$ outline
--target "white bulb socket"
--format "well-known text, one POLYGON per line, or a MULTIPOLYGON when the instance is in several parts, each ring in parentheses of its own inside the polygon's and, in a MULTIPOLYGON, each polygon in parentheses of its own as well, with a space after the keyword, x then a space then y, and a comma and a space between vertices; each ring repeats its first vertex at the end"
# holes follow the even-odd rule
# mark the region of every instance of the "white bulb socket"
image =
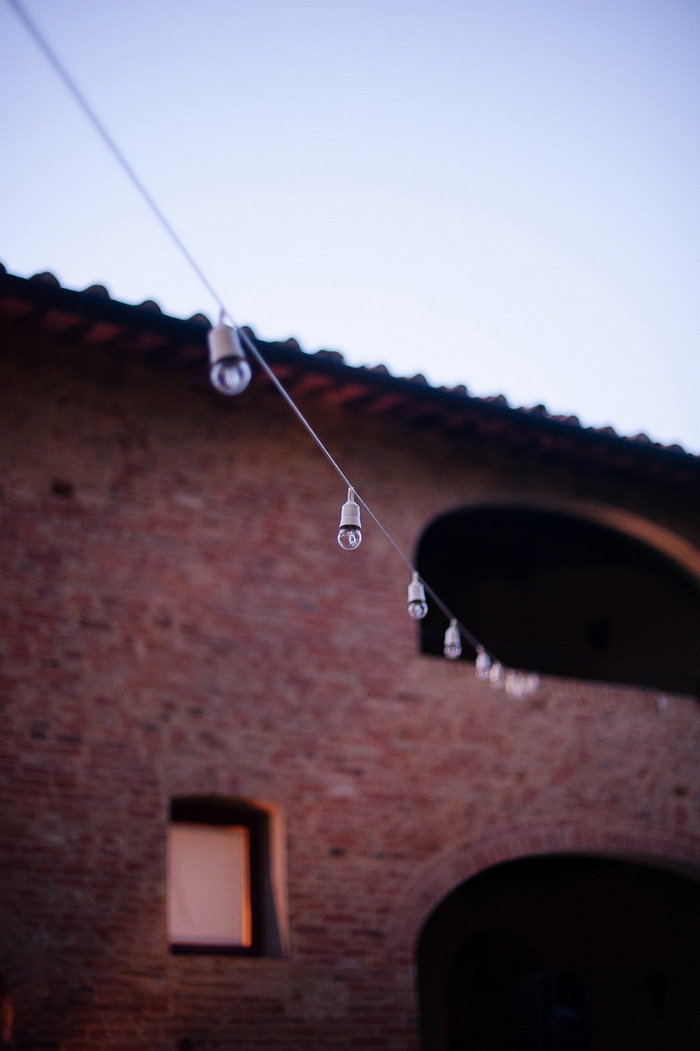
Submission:
POLYGON ((412 580, 408 586, 408 613, 411 618, 417 620, 423 619, 427 615, 428 607, 423 584, 419 580, 418 573, 414 571, 412 576, 412 580))
POLYGON ((444 642, 444 653, 445 657, 451 660, 455 660, 459 658, 462 652, 460 632, 455 619, 452 619, 445 633, 444 642))
POLYGON ((221 393, 228 395, 235 395, 245 390, 249 383, 252 375, 250 366, 246 358, 237 330, 222 323, 210 329, 208 333, 208 340, 210 364, 210 379, 214 387, 221 393))
POLYGON ((347 502, 343 504, 338 535, 338 544, 345 550, 354 550, 360 545, 362 538, 362 531, 360 513, 360 508, 355 499, 354 489, 349 488, 347 502))

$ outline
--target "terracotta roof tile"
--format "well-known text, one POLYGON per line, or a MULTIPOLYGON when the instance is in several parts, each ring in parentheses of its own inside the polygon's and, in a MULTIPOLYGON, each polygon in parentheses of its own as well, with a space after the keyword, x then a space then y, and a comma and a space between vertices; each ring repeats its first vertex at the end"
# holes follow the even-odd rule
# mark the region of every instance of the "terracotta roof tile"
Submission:
POLYGON ((579 418, 574 415, 553 415, 547 414, 548 418, 568 426, 581 428, 581 424, 579 418))
POLYGON ((595 432, 599 434, 604 435, 615 438, 620 436, 612 426, 608 425, 591 429, 595 432))
MULTIPOLYGON (((321 359, 332 360, 340 363, 344 363, 344 358, 341 352, 322 349, 315 352, 314 356, 321 359)), ((300 346, 297 342, 297 349, 301 350, 300 346)))
POLYGON ((94 284, 84 290, 84 294, 93 296, 108 300, 112 298, 108 290, 103 284, 94 284))
POLYGON ((31 276, 29 280, 37 283, 41 283, 55 287, 61 287, 58 279, 52 272, 40 272, 31 276))

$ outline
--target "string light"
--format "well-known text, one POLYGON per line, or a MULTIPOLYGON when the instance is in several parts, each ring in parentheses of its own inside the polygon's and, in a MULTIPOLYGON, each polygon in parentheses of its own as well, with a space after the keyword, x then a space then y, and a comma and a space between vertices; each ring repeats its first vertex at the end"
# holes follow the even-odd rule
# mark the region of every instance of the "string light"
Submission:
POLYGON ((484 680, 490 680, 490 675, 492 662, 489 654, 485 651, 483 647, 478 646, 476 660, 476 678, 484 680))
POLYGON ((408 586, 408 612, 410 617, 415 620, 421 620, 428 614, 428 606, 426 600, 424 587, 419 578, 418 572, 413 571, 412 579, 408 586))
POLYGON ((495 661, 491 665, 489 673, 489 680, 492 686, 497 689, 503 688, 505 681, 505 668, 499 661, 495 661))
POLYGON ((218 325, 210 329, 207 335, 210 361, 210 379, 213 386, 221 393, 227 395, 237 395, 246 389, 251 379, 251 369, 240 341, 237 330, 223 323, 223 313, 218 325))
POLYGON ((520 673, 512 669, 507 669, 504 678, 504 688, 506 693, 512 696, 520 696, 523 691, 523 678, 520 673))
POLYGON ((459 658, 462 652, 460 632, 455 618, 450 621, 450 624, 446 630, 444 640, 444 656, 451 660, 455 660, 459 658))
POLYGON ((541 685, 541 677, 536 673, 520 673, 523 675, 524 683, 523 695, 527 695, 537 691, 541 685))
POLYGON ((346 550, 354 550, 358 548, 362 540, 362 534, 360 512, 360 508, 355 499, 354 491, 351 486, 348 490, 348 500, 342 506, 339 530, 337 539, 340 547, 346 550))
POLYGON ((412 573, 412 580, 408 587, 408 612, 413 619, 422 619, 428 614, 425 589, 450 622, 445 634, 444 651, 447 658, 453 660, 461 656, 461 635, 476 649, 476 677, 489 680, 495 688, 506 688, 513 696, 531 692, 540 684, 539 676, 505 669, 499 661, 494 661, 475 637, 457 620, 437 594, 420 579, 411 562, 362 498, 356 492, 343 472, 274 373, 251 338, 235 324, 231 326, 224 324, 224 316, 231 318, 222 299, 162 211, 65 68, 18 0, 7 0, 108 149, 185 260, 221 309, 219 323, 208 332, 211 382, 217 390, 226 395, 235 395, 245 390, 251 380, 251 370, 244 350, 244 346, 261 367, 348 488, 348 499, 342 508, 338 542, 346 550, 355 550, 362 541, 360 503, 412 573))
POLYGON ((524 672, 512 669, 505 670, 504 683, 505 692, 511 696, 516 697, 523 697, 535 691, 540 686, 540 678, 537 674, 524 672))

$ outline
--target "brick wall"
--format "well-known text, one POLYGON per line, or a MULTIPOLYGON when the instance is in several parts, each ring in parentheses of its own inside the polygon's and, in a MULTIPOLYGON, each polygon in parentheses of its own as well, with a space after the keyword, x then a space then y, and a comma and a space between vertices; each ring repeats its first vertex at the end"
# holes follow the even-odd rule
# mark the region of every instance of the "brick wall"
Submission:
MULTIPOLYGON (((649 691, 550 679, 528 700, 510 700, 474 679, 469 666, 418 656, 416 630, 405 614, 407 574, 369 523, 359 552, 343 553, 335 541, 343 488, 278 398, 261 384, 234 401, 221 399, 201 380, 25 344, 2 364, 2 607, 0 972, 13 990, 18 1046, 76 1051, 412 1049, 417 1045, 411 956, 420 927, 438 900, 460 881, 497 860, 556 849, 598 850, 700 862, 700 820, 696 765, 699 720, 696 700, 649 691), (171 955, 165 925, 165 833, 173 796, 217 794, 277 807, 286 827, 289 953, 282 959, 171 955)), ((700 544, 697 520, 667 493, 619 484, 462 442, 333 410, 319 399, 304 406, 359 489, 409 553, 434 515, 485 496, 608 503, 700 544)))

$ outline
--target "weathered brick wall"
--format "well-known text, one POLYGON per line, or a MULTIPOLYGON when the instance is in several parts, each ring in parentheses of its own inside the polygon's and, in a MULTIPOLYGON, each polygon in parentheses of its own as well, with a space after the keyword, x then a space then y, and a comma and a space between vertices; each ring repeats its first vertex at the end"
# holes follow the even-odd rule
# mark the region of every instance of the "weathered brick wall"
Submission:
MULTIPOLYGON (((405 614, 407 573, 369 524, 359 552, 343 553, 335 541, 343 488, 279 399, 262 385, 229 402, 195 379, 73 358, 66 349, 43 356, 28 348, 2 365, 2 624, 0 969, 13 988, 20 1045, 76 1051, 164 1051, 168 1049, 413 1049, 416 1045, 411 955, 420 926, 442 894, 481 867, 523 853, 560 849, 596 849, 700 861, 700 814, 695 768, 700 724, 695 700, 673 695, 661 710, 655 692, 550 679, 528 700, 510 700, 474 679, 469 666, 418 656, 415 628, 405 614), (206 792, 259 801, 278 808, 286 822, 290 951, 286 959, 172 956, 168 951, 165 924, 165 836, 170 798, 206 792)), ((700 541, 688 510, 639 487, 631 489, 483 448, 333 411, 318 400, 307 409, 346 471, 409 553, 434 515, 489 494, 611 502, 700 541)))

